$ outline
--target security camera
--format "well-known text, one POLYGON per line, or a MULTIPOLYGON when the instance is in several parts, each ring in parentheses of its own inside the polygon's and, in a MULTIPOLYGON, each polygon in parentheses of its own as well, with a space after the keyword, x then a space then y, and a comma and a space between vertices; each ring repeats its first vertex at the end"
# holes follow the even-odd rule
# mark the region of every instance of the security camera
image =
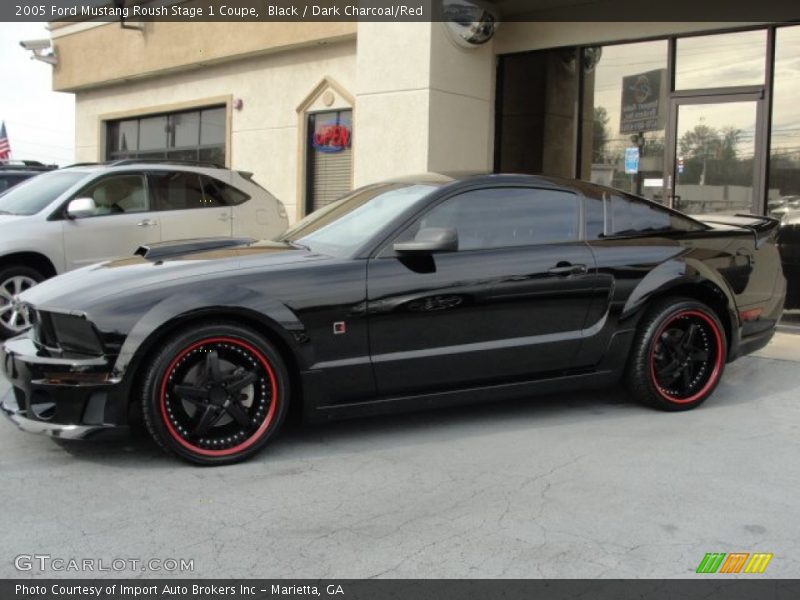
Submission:
POLYGON ((493 37, 499 22, 499 15, 496 7, 482 0, 442 0, 442 18, 453 40, 461 47, 472 48, 485 44, 493 37))
POLYGON ((34 40, 24 40, 19 42, 22 47, 27 50, 32 51, 40 51, 45 50, 51 47, 51 39, 36 39, 34 40))
POLYGON ((55 66, 58 62, 54 49, 51 49, 51 39, 37 39, 35 40, 26 40, 20 41, 20 45, 25 49, 32 52, 31 58, 55 66))

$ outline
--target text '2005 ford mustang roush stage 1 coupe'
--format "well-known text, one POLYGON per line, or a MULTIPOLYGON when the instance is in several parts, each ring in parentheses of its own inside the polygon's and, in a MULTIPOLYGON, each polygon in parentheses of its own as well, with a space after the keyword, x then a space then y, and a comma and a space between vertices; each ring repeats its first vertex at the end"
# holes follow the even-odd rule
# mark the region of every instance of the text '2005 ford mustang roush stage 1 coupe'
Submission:
POLYGON ((776 220, 752 216, 716 216, 700 221, 622 192, 585 183, 530 176, 499 175, 456 179, 424 177, 367 186, 305 218, 275 241, 228 239, 192 240, 141 247, 136 256, 80 269, 32 288, 17 299, 34 324, 29 332, 6 342, 0 360, 13 388, 2 404, 4 412, 23 429, 63 437, 89 437, 126 426, 133 411, 141 411, 151 435, 163 447, 191 462, 222 465, 252 456, 277 433, 291 403, 312 421, 613 384, 621 379, 636 399, 664 410, 691 409, 705 400, 719 383, 725 364, 768 343, 781 313, 786 287, 775 242, 776 220))

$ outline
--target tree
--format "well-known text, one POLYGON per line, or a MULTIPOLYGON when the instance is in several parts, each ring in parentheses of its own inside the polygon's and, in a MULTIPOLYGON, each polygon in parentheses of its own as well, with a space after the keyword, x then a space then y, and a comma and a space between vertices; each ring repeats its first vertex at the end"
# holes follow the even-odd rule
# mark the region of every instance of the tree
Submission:
POLYGON ((695 183, 715 185, 746 183, 751 173, 740 159, 738 153, 742 131, 732 126, 725 127, 721 131, 707 125, 702 120, 691 130, 686 132, 680 139, 678 145, 684 164, 684 172, 679 175, 681 183, 688 184, 695 183))
POLYGON ((605 156, 605 146, 608 140, 608 127, 609 117, 606 108, 598 105, 594 110, 592 148, 592 163, 603 163, 605 156))

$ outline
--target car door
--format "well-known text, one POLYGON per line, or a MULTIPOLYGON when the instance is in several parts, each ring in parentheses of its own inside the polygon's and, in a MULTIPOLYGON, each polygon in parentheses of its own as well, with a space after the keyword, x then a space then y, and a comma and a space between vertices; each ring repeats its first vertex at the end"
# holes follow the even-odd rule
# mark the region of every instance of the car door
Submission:
POLYGON ((159 212, 162 241, 210 237, 232 237, 232 208, 224 203, 218 195, 205 192, 200 174, 190 171, 155 171, 150 173, 150 180, 156 208, 159 212))
POLYGON ((158 215, 152 211, 144 174, 127 172, 102 177, 93 181, 71 198, 91 198, 96 206, 94 214, 79 218, 66 218, 62 223, 64 250, 66 268, 71 269, 115 258, 130 256, 140 245, 158 242, 161 238, 158 215))
POLYGON ((593 255, 586 244, 580 240, 579 197, 567 191, 525 187, 480 188, 453 196, 436 205, 395 238, 368 265, 368 310, 371 355, 379 394, 391 395, 529 379, 570 368, 580 346, 581 332, 592 296, 593 255), (423 228, 454 228, 458 236, 458 251, 418 256, 399 255, 392 250, 393 242, 412 240, 423 228))

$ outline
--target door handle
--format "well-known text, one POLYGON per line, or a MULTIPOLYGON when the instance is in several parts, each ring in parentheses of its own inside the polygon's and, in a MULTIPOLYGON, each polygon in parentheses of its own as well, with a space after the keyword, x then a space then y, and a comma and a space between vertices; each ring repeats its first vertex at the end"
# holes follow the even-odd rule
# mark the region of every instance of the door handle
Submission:
POLYGON ((564 276, 582 274, 587 273, 587 267, 583 264, 573 264, 560 262, 554 267, 548 269, 548 273, 552 275, 566 275, 564 276))
POLYGON ((153 220, 149 219, 145 219, 137 223, 138 228, 139 227, 152 227, 157 225, 157 222, 153 220))
POLYGON ((219 220, 224 222, 229 221, 231 220, 231 216, 230 216, 227 214, 224 213, 219 216, 219 220))

